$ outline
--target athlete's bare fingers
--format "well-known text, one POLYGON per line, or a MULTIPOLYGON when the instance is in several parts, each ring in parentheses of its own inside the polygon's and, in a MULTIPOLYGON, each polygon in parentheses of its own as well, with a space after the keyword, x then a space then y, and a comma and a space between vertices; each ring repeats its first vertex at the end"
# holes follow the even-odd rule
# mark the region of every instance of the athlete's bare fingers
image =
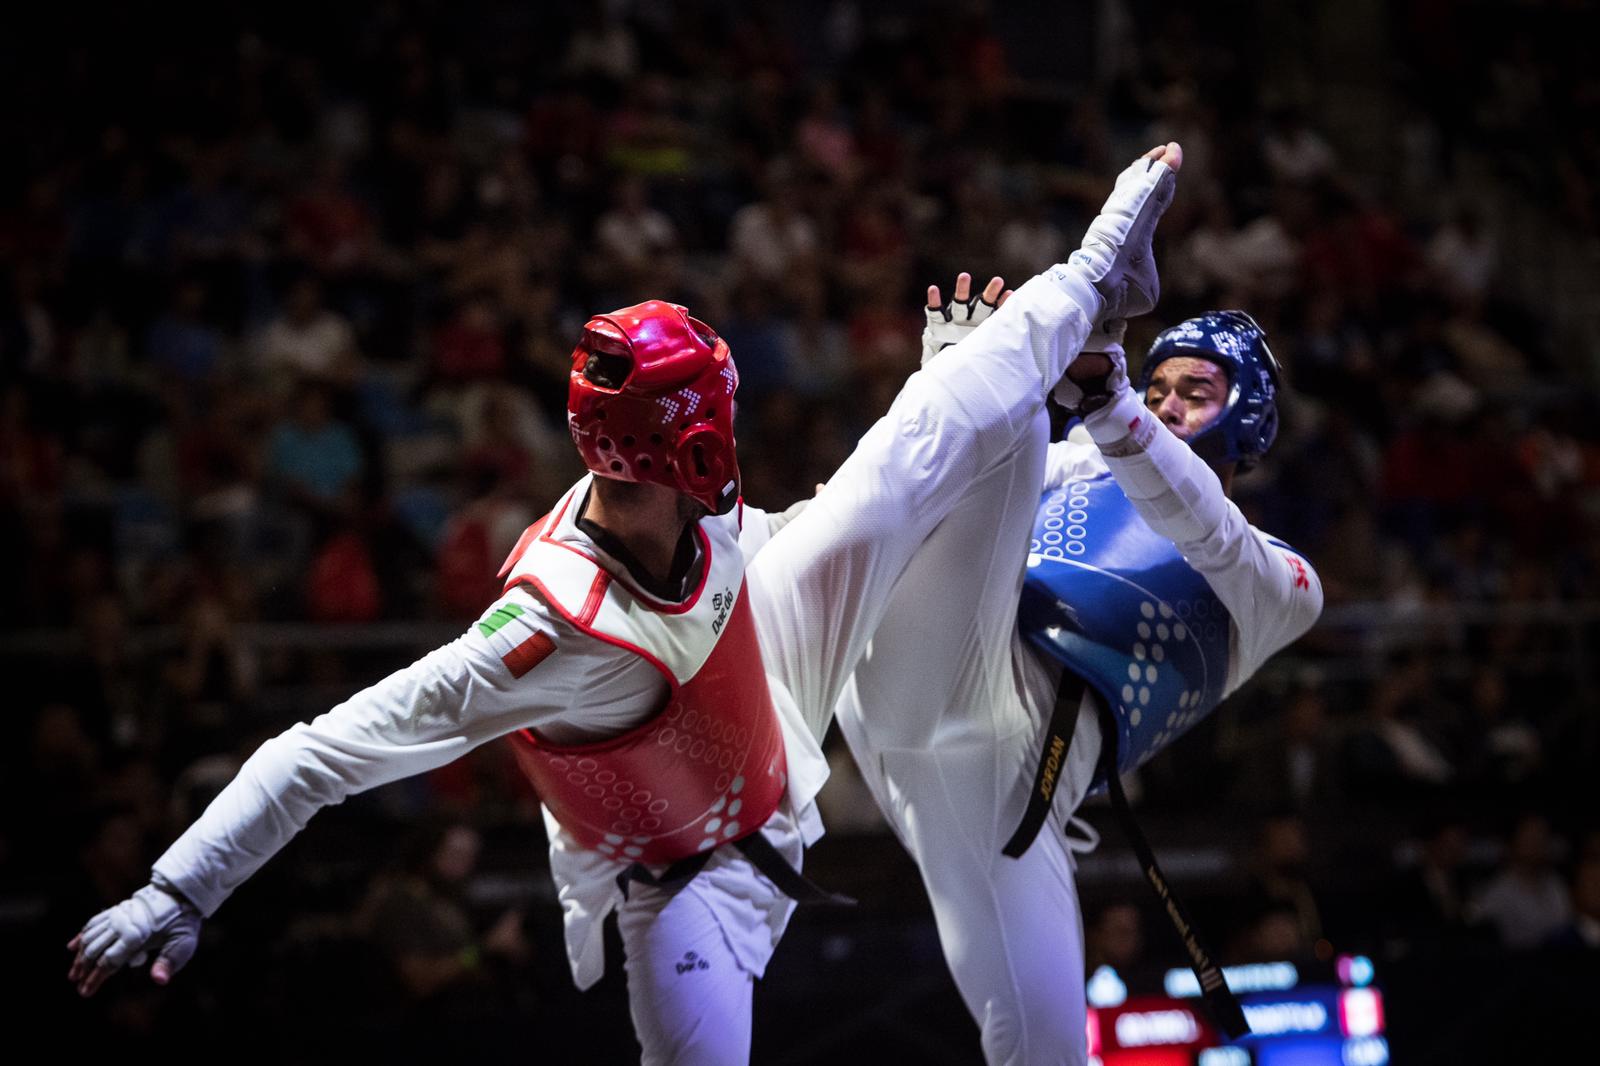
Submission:
POLYGON ((999 276, 993 276, 982 291, 982 301, 996 306, 998 298, 1004 289, 1004 279, 999 276))
POLYGON ((150 976, 156 985, 163 986, 168 984, 172 978, 173 973, 171 963, 165 956, 157 958, 150 968, 150 976))
POLYGON ((953 293, 953 300, 958 303, 965 303, 971 298, 971 287, 972 279, 970 273, 964 271, 958 274, 953 293))
POLYGON ((1003 306, 1006 301, 1010 299, 1014 292, 1012 289, 1006 289, 1000 296, 997 306, 1003 306))
POLYGON ((111 975, 116 971, 112 968, 104 966, 97 966, 78 984, 78 991, 80 995, 87 998, 95 994, 111 975))
POLYGON ((1168 142, 1167 144, 1158 146, 1145 153, 1143 158, 1153 159, 1166 163, 1176 174, 1181 168, 1183 156, 1181 146, 1176 142, 1168 142))
POLYGON ((927 292, 927 300, 926 307, 930 310, 935 310, 940 309, 943 305, 940 290, 937 285, 929 285, 927 292))
POLYGON ((71 983, 77 983, 88 973, 89 965, 86 960, 87 948, 83 935, 80 931, 67 945, 68 949, 74 951, 74 957, 69 967, 67 978, 71 983))

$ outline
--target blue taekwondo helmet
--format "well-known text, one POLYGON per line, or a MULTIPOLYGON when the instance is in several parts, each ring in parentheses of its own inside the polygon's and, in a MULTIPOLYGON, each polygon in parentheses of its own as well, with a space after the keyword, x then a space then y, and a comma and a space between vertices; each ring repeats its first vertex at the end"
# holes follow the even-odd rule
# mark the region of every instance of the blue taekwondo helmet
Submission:
POLYGON ((1282 378, 1281 367, 1266 343, 1266 333, 1248 313, 1234 309, 1204 313, 1161 332, 1154 340, 1142 366, 1136 386, 1141 398, 1146 394, 1154 369, 1167 359, 1178 356, 1202 357, 1225 367, 1231 385, 1221 414, 1189 442, 1194 451, 1210 462, 1236 461, 1240 473, 1250 469, 1271 446, 1278 432, 1276 397, 1282 378))

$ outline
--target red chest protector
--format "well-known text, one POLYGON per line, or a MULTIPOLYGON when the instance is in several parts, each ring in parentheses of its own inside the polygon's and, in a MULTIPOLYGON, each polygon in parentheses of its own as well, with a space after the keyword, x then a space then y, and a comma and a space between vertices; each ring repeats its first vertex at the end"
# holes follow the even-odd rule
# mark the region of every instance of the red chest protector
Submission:
POLYGON ((618 581, 578 545, 553 539, 569 507, 579 506, 587 480, 570 491, 549 515, 529 528, 501 570, 507 588, 526 584, 579 631, 640 655, 664 675, 671 690, 663 707, 648 721, 616 737, 581 745, 555 745, 524 730, 510 736, 520 764, 558 822, 582 844, 617 860, 669 864, 746 836, 764 824, 781 801, 787 783, 783 739, 771 698, 743 578, 743 557, 738 545, 739 511, 703 519, 696 528, 705 562, 701 585, 684 604, 660 603, 618 581))

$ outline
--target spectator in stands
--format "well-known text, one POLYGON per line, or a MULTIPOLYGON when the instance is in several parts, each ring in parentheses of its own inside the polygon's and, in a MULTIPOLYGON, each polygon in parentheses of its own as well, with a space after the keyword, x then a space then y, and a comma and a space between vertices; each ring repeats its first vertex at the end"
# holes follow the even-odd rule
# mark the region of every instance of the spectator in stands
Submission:
POLYGON ((1515 790, 1531 784, 1544 761, 1543 739, 1535 723, 1527 716, 1525 708, 1512 702, 1512 690, 1503 668, 1494 664, 1480 664, 1472 673, 1466 697, 1466 713, 1461 736, 1463 775, 1470 781, 1475 792, 1501 802, 1516 799, 1515 790))
POLYGON ((774 162, 768 170, 765 198, 740 209, 733 219, 729 235, 729 246, 738 270, 769 284, 780 283, 790 274, 805 269, 819 257, 819 234, 815 223, 801 207, 796 184, 783 163, 774 162))
POLYGON ((311 182, 287 206, 285 243, 289 252, 308 261, 325 277, 350 276, 370 267, 377 248, 375 225, 367 205, 351 191, 345 161, 336 155, 326 153, 317 160, 311 182))
POLYGON ((1394 657, 1368 699, 1363 720, 1347 738, 1342 755, 1347 794, 1360 802, 1381 804, 1413 802, 1438 795, 1456 778, 1456 769, 1428 729, 1429 706, 1438 696, 1435 676, 1426 657, 1418 653, 1402 653, 1394 657))
POLYGON ((638 49, 633 30, 604 4, 582 8, 582 18, 571 34, 561 64, 564 74, 581 79, 592 78, 622 86, 634 75, 638 64, 638 49))
POLYGON ((1547 942, 1550 947, 1587 950, 1593 952, 1600 951, 1600 856, 1588 856, 1580 859, 1574 868, 1570 881, 1572 916, 1570 923, 1552 932, 1547 942))
POLYGON ((1134 904, 1124 901, 1116 901, 1103 906, 1085 929, 1086 972, 1092 974, 1102 966, 1109 966, 1125 975, 1136 968, 1144 961, 1145 941, 1141 913, 1134 904))
POLYGON ((596 254, 592 262, 586 263, 595 284, 612 294, 610 303, 629 304, 643 298, 646 293, 674 292, 677 271, 675 261, 679 243, 676 229, 667 215, 649 204, 647 183, 640 176, 627 176, 615 182, 611 206, 596 222, 592 246, 596 254))
POLYGON ((1280 104, 1269 112, 1267 128, 1262 140, 1262 154, 1273 177, 1279 181, 1293 183, 1309 183, 1329 175, 1334 169, 1337 160, 1333 148, 1325 138, 1315 130, 1300 110, 1288 104, 1280 104))
POLYGON ((1048 203, 1041 189, 1032 189, 1000 229, 997 237, 999 272, 1004 277, 1026 276, 1036 262, 1058 261, 1068 250, 1064 233, 1050 216, 1048 203))
MULTIPOLYGON (((35 715, 25 741, 27 758, 22 777, 27 786, 17 795, 60 817, 70 817, 73 812, 86 810, 101 779, 105 753, 104 746, 93 737, 77 707, 55 701, 41 707, 35 715)), ((42 846, 58 846, 44 826, 30 822, 27 840, 42 846)))
MULTIPOLYGON (((184 618, 183 644, 166 665, 163 680, 184 709, 185 725, 217 727, 231 713, 246 705, 254 692, 258 669, 257 651, 238 636, 228 604, 211 589, 191 596, 184 618)), ((218 738, 210 738, 213 746, 218 738)))
POLYGON ((1292 811, 1307 815, 1323 810, 1338 802, 1338 750, 1328 727, 1326 705, 1318 676, 1310 675, 1299 678, 1284 702, 1284 709, 1271 720, 1256 737, 1242 745, 1235 758, 1234 803, 1257 810, 1292 811))
POLYGON ((855 146, 853 134, 841 104, 838 85, 828 80, 812 90, 805 114, 796 123, 794 149, 800 159, 836 182, 847 184, 853 179, 856 169, 855 146))
POLYGON ((793 279, 784 288, 790 302, 790 314, 780 328, 781 335, 779 339, 784 367, 783 376, 792 392, 809 397, 838 395, 846 385, 852 368, 852 356, 843 325, 828 315, 826 285, 821 277, 810 273, 793 279))
POLYGON ((905 288, 912 257, 912 248, 889 189, 854 194, 844 212, 839 237, 839 258, 830 268, 844 288, 851 293, 899 293, 905 288))
POLYGON ((1322 910, 1309 878, 1310 843, 1308 827, 1298 815, 1274 814, 1260 823, 1247 884, 1240 897, 1240 910, 1246 916, 1244 944, 1258 960, 1309 955, 1323 935, 1322 910))
POLYGON ((1572 920, 1572 900, 1555 867, 1550 822, 1537 811, 1520 815, 1507 839, 1504 856, 1494 876, 1472 900, 1471 915, 1493 927, 1503 945, 1513 951, 1537 947, 1572 920))
POLYGON ((1415 865, 1401 871, 1373 904, 1383 915, 1384 936, 1412 948, 1433 948, 1459 946, 1471 931, 1465 868, 1469 838, 1466 824, 1460 815, 1444 807, 1426 823, 1415 865))
POLYGON ((282 311, 270 321, 256 343, 258 365, 264 372, 290 380, 311 379, 341 385, 351 384, 360 369, 354 331, 344 317, 324 305, 321 284, 313 277, 305 274, 293 282, 286 294, 282 311))
POLYGON ((1459 306, 1480 307, 1486 298, 1499 266, 1499 246, 1484 217, 1473 207, 1463 205, 1435 233, 1427 245, 1425 256, 1428 268, 1442 291, 1459 306))
POLYGON ((170 375, 190 386, 202 384, 215 372, 222 355, 222 340, 219 332, 205 320, 206 288, 197 278, 187 278, 177 282, 170 309, 152 324, 146 339, 146 347, 152 364, 163 374, 170 375))
POLYGON ((460 310, 434 333, 431 369, 440 381, 452 383, 499 378, 504 375, 507 368, 507 354, 503 324, 492 294, 484 289, 468 295, 460 310))
POLYGON ((274 425, 267 440, 266 473, 294 504, 313 515, 347 513, 355 507, 357 485, 366 461, 352 428, 334 418, 328 387, 310 379, 297 387, 291 401, 292 414, 274 425))
POLYGON ((506 911, 481 935, 475 925, 469 894, 470 881, 476 871, 483 845, 480 833, 466 822, 433 820, 414 833, 405 859, 397 868, 375 876, 353 918, 354 929, 381 947, 404 987, 415 1000, 432 998, 448 986, 478 984, 485 952, 516 962, 527 957, 530 949, 521 932, 521 913, 514 908, 506 911))

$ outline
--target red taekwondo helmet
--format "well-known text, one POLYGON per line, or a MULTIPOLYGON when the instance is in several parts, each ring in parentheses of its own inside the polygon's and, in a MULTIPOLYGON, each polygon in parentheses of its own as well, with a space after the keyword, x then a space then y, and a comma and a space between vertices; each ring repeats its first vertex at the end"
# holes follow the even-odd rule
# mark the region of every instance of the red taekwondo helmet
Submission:
POLYGON ((574 354, 569 379, 568 419, 570 432, 587 467, 597 475, 624 481, 663 484, 694 498, 715 514, 728 513, 740 497, 740 482, 733 431, 734 398, 739 379, 727 343, 680 305, 652 300, 589 319, 574 354))

